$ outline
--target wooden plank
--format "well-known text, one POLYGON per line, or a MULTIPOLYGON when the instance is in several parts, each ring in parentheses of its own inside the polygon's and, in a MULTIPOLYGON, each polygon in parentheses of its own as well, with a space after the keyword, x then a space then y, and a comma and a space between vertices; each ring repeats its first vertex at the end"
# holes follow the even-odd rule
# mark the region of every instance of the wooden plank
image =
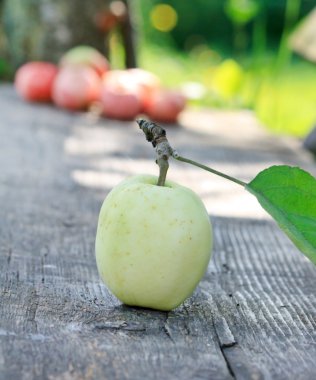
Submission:
MULTIPOLYGON (((316 374, 315 358, 316 352, 316 272, 314 266, 306 260, 269 219, 244 217, 241 211, 239 216, 212 213, 215 242, 213 258, 206 275, 195 294, 179 308, 168 313, 124 306, 111 295, 99 280, 94 259, 94 239, 99 208, 105 195, 116 182, 128 175, 156 170, 151 149, 133 124, 105 121, 96 122, 83 114, 72 115, 48 106, 35 106, 18 101, 10 86, 1 86, 0 91, 0 159, 1 165, 0 188, 0 349, 0 379, 198 379, 314 379, 316 374)), ((254 171, 270 162, 272 155, 280 161, 300 161, 308 167, 308 161, 297 156, 290 145, 281 149, 282 143, 263 135, 265 144, 259 144, 255 167, 246 164, 250 156, 246 141, 237 143, 235 137, 225 138, 224 131, 208 131, 212 138, 200 129, 194 130, 187 116, 183 129, 170 129, 171 140, 177 141, 177 149, 205 162, 214 162, 251 178, 254 171)), ((197 180, 209 182, 197 170, 176 165, 171 174, 198 189, 197 180)), ((217 189, 211 192, 212 198, 222 204, 221 196, 215 194, 223 185, 215 180, 217 189)), ((208 199, 209 193, 202 193, 203 200, 208 199)))
POLYGON ((217 244, 216 252, 221 252, 221 255, 214 256, 213 265, 223 274, 217 277, 218 282, 212 286, 212 296, 211 301, 219 314, 224 316, 237 344, 225 350, 229 362, 234 366, 236 377, 243 378, 276 378, 280 379, 301 378, 314 378, 316 371, 314 358, 316 337, 315 290, 316 273, 313 266, 301 256, 284 235, 277 231, 274 224, 266 221, 234 220, 229 221, 225 218, 217 221, 215 240, 217 244), (243 367, 249 372, 249 377, 244 373, 243 367), (218 297, 214 296, 218 288, 218 297), (239 362, 241 367, 235 367, 239 362), (236 372, 241 369, 242 373, 236 372))

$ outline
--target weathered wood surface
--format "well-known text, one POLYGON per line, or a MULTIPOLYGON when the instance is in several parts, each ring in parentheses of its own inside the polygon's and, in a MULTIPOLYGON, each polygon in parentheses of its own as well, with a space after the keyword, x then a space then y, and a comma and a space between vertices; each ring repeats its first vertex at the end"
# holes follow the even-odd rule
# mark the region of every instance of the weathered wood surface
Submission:
MULTIPOLYGON (((11 87, 2 85, 0 89, 0 380, 33 379, 219 379, 316 379, 316 269, 297 250, 251 198, 235 185, 229 186, 226 181, 177 163, 170 170, 170 177, 193 187, 205 201, 213 219, 215 241, 214 254, 206 275, 195 294, 179 308, 169 313, 125 307, 109 293, 98 277, 94 256, 94 239, 99 208, 106 193, 121 179, 131 174, 156 171, 152 150, 134 124, 93 120, 93 116, 73 115, 50 107, 27 104, 19 100, 11 87)), ((300 148, 298 142, 270 137, 256 126, 251 114, 191 113, 184 114, 182 128, 169 128, 169 139, 181 152, 248 181, 261 168, 276 163, 300 164, 315 173, 315 167, 300 148)))

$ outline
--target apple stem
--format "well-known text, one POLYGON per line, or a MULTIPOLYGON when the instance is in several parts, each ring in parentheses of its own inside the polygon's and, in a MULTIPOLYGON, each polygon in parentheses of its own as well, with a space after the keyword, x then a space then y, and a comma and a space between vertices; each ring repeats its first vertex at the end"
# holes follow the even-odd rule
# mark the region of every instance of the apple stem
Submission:
POLYGON ((159 186, 164 186, 165 184, 167 173, 169 166, 168 160, 167 160, 163 158, 159 158, 157 161, 157 163, 159 167, 159 176, 157 184, 159 186))
POLYGON ((168 159, 174 152, 169 143, 166 136, 166 132, 163 128, 156 124, 142 119, 136 121, 145 134, 147 141, 151 142, 153 146, 156 150, 157 157, 156 162, 159 167, 159 176, 157 184, 159 186, 164 186, 169 166, 168 159))
POLYGON ((223 173, 209 167, 205 165, 199 163, 190 159, 188 159, 177 154, 179 153, 175 152, 173 152, 175 153, 171 156, 175 159, 179 161, 185 162, 203 169, 217 175, 227 179, 231 181, 244 187, 247 185, 246 183, 240 180, 223 173))
POLYGON ((147 141, 151 142, 156 149, 157 157, 156 163, 158 164, 159 168, 159 176, 157 186, 164 186, 169 165, 168 160, 170 156, 177 160, 193 165, 229 180, 235 183, 244 187, 248 184, 240 180, 225 174, 221 172, 199 163, 190 159, 180 156, 170 145, 168 141, 166 136, 166 132, 163 128, 156 124, 152 122, 147 121, 143 119, 135 120, 144 133, 146 137, 147 141))

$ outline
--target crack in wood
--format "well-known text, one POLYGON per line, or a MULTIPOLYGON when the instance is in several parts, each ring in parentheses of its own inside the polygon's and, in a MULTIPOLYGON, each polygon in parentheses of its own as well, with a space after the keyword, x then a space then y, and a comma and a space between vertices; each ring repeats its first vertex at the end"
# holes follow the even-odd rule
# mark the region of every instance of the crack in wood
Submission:
POLYGON ((223 270, 223 274, 224 272, 225 274, 231 272, 231 270, 228 264, 227 263, 223 263, 222 266, 223 270))
POLYGON ((170 330, 170 327, 168 326, 169 312, 165 312, 165 318, 163 326, 163 331, 170 341, 171 340, 174 344, 176 343, 173 338, 170 330))
POLYGON ((266 378, 265 375, 260 368, 256 364, 252 363, 246 355, 242 348, 236 343, 229 347, 220 347, 220 349, 224 358, 229 372, 234 379, 247 380, 247 379, 252 380, 263 380, 266 378))
POLYGON ((106 322, 94 325, 94 330, 121 330, 126 331, 139 332, 146 331, 146 327, 137 323, 128 323, 125 321, 113 321, 109 322, 106 322))
POLYGON ((186 334, 186 335, 190 335, 191 333, 191 331, 187 323, 187 319, 188 318, 190 317, 190 314, 188 309, 185 303, 183 305, 183 309, 185 310, 187 317, 186 319, 185 317, 184 320, 184 327, 186 334))
POLYGON ((224 349, 232 347, 238 344, 235 340, 234 342, 226 343, 220 345, 221 348, 224 349))
POLYGON ((26 311, 27 315, 27 316, 26 320, 31 323, 32 328, 32 332, 38 333, 38 328, 36 320, 36 315, 39 304, 39 297, 37 292, 35 288, 31 291, 30 299, 28 301, 29 304, 26 311))
POLYGON ((223 317, 216 317, 213 313, 213 325, 217 340, 218 340, 220 350, 225 361, 228 370, 231 376, 235 379, 236 375, 229 357, 226 351, 237 345, 237 342, 234 337, 231 331, 225 318, 223 317))
POLYGON ((45 265, 45 255, 42 255, 41 258, 41 271, 42 275, 41 282, 44 283, 45 283, 44 267, 45 265))
POLYGON ((8 250, 7 262, 8 266, 10 265, 12 258, 12 250, 10 247, 8 250))
MULTIPOLYGON (((242 348, 238 343, 229 327, 227 320, 222 316, 218 315, 219 311, 212 313, 212 318, 214 330, 219 344, 219 348, 225 362, 228 370, 233 379, 240 379, 244 380, 249 379, 254 379, 259 380, 264 379, 264 375, 258 367, 252 363, 250 363, 242 348)), ((214 303, 213 307, 216 307, 214 303)))
POLYGON ((76 222, 75 221, 71 219, 72 220, 64 220, 62 221, 62 225, 66 227, 67 228, 71 228, 75 226, 76 224, 76 222))
POLYGON ((222 346, 220 343, 219 346, 220 350, 225 361, 228 371, 233 378, 234 379, 236 379, 236 377, 233 369, 229 359, 227 355, 226 350, 238 343, 234 342, 231 346, 222 346))
POLYGON ((45 282, 45 268, 48 266, 45 264, 45 260, 49 253, 50 249, 48 245, 44 245, 41 250, 40 264, 41 266, 41 273, 42 277, 41 278, 41 283, 44 284, 45 282))
POLYGON ((224 348, 227 347, 231 347, 237 343, 231 331, 225 318, 223 317, 217 317, 213 319, 213 323, 214 327, 220 346, 224 348))

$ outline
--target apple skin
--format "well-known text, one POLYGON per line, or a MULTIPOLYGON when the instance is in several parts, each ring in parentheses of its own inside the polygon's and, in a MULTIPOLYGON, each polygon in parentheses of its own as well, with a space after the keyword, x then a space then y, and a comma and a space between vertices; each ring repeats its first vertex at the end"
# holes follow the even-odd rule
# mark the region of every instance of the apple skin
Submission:
POLYGON ((170 181, 166 181, 166 186, 156 186, 157 178, 153 176, 139 175, 127 179, 113 189, 104 201, 100 213, 96 238, 96 261, 100 276, 111 292, 122 302, 131 306, 137 306, 167 311, 175 308, 191 295, 205 273, 211 256, 212 244, 212 229, 208 214, 200 198, 189 189, 170 181))
POLYGON ((65 54, 63 56, 60 61, 60 66, 63 67, 69 65, 84 65, 93 68, 101 78, 106 72, 110 70, 110 65, 106 57, 102 55, 99 51, 92 47, 84 45, 80 45, 75 47, 71 49, 65 54))
POLYGON ((104 75, 100 99, 102 105, 103 115, 109 118, 120 120, 133 120, 137 115, 141 113, 142 107, 142 97, 143 91, 140 85, 133 80, 133 76, 127 71, 119 70, 113 70, 104 75))
POLYGON ((160 81, 158 77, 149 71, 137 68, 122 70, 112 70, 106 73, 103 78, 103 89, 101 99, 105 116, 111 118, 123 120, 132 120, 137 116, 145 111, 149 103, 153 93, 160 88, 160 81))
POLYGON ((140 86, 142 93, 143 111, 145 111, 149 104, 151 98, 155 92, 161 88, 161 83, 159 78, 154 74, 146 70, 138 68, 131 68, 126 71, 132 76, 132 80, 138 85, 140 86))
POLYGON ((146 105, 145 109, 145 113, 153 120, 158 122, 171 123, 176 123, 179 113, 185 108, 186 104, 186 99, 180 92, 175 90, 170 90, 162 89, 153 93, 149 99, 146 105))
POLYGON ((138 95, 125 89, 111 88, 106 87, 102 89, 101 96, 101 100, 103 115, 110 119, 123 120, 133 120, 141 111, 141 101, 138 95))
POLYGON ((48 62, 38 61, 32 61, 34 62, 29 62, 21 66, 17 71, 15 75, 14 85, 18 94, 24 99, 29 101, 40 102, 47 102, 51 101, 52 86, 58 71, 58 67, 53 64, 48 62))
POLYGON ((71 110, 78 110, 85 109, 92 103, 99 100, 101 88, 101 80, 94 70, 87 66, 75 65, 69 65, 60 69, 53 85, 52 97, 54 102, 57 106, 71 110))

